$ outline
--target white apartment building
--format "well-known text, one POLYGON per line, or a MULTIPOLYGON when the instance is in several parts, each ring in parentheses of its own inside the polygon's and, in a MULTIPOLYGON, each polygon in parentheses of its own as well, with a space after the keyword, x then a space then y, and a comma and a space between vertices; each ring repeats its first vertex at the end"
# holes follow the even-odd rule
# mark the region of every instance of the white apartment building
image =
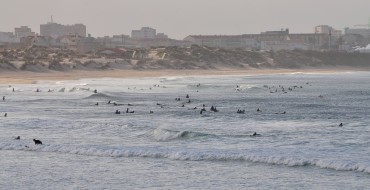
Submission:
POLYGON ((314 29, 314 33, 317 34, 331 34, 331 36, 335 38, 339 38, 342 34, 342 31, 341 30, 337 30, 330 26, 326 25, 318 25, 320 26, 315 26, 314 29))
POLYGON ((16 28, 14 29, 14 33, 15 37, 21 39, 19 38, 30 36, 35 36, 35 32, 32 32, 31 28, 30 28, 27 26, 22 26, 18 28, 16 28))
POLYGON ((132 30, 131 34, 131 38, 134 39, 155 39, 156 37, 156 30, 152 28, 148 27, 143 27, 139 30, 132 30))
POLYGON ((49 23, 40 25, 40 35, 43 36, 49 36, 55 38, 57 38, 61 36, 70 35, 78 35, 84 37, 86 37, 86 26, 82 24, 66 25, 62 25, 57 23, 49 22, 49 23))

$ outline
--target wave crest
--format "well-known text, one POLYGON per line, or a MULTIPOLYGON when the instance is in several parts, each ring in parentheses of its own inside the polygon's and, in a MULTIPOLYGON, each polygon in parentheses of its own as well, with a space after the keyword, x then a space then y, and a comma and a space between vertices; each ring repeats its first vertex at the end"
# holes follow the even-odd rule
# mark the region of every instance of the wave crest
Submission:
POLYGON ((370 174, 370 167, 369 163, 363 163, 344 161, 331 161, 316 159, 309 159, 280 156, 273 156, 259 155, 255 153, 249 153, 245 151, 241 152, 235 152, 224 150, 219 150, 215 149, 211 150, 189 149, 180 149, 172 148, 172 149, 160 147, 107 147, 87 145, 82 146, 68 145, 31 145, 19 142, 21 143, 0 143, 0 150, 36 151, 37 152, 54 152, 70 154, 74 154, 92 156, 115 157, 134 157, 165 158, 175 160, 198 161, 244 161, 248 162, 281 165, 293 167, 302 166, 312 166, 327 169, 331 169, 341 171, 353 171, 366 173, 370 174))
POLYGON ((167 141, 184 139, 200 137, 206 136, 210 136, 210 134, 201 133, 197 132, 187 131, 177 131, 159 128, 153 130, 146 134, 146 136, 148 136, 156 140, 157 141, 167 141))

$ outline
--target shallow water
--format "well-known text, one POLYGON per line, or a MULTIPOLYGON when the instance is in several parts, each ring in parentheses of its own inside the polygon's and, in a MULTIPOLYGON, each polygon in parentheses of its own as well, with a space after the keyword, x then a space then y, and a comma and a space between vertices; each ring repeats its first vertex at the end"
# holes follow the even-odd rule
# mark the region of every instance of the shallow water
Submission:
POLYGON ((340 189, 365 189, 369 185, 370 161, 370 130, 369 126, 370 100, 370 72, 349 72, 336 74, 296 74, 249 76, 168 77, 132 79, 83 79, 76 81, 43 81, 28 85, 0 86, 0 95, 6 96, 6 100, 0 103, 0 114, 8 113, 8 117, 0 117, 0 166, 3 171, 0 175, 0 188, 5 189, 137 189, 141 188, 158 189, 340 189), (43 145, 33 145, 33 138, 42 140, 43 145), (211 106, 215 106, 219 112, 210 111, 211 106), (245 114, 236 113, 238 109, 245 110, 245 114), (204 104, 207 111, 199 113, 204 104), (255 131, 262 136, 251 136, 255 131), (13 140, 18 134, 22 140, 13 140), (127 108, 135 113, 126 113, 127 108), (113 114, 119 109, 122 114, 113 114), (110 100, 118 105, 106 103, 110 100), (185 94, 190 96, 190 104, 185 94))

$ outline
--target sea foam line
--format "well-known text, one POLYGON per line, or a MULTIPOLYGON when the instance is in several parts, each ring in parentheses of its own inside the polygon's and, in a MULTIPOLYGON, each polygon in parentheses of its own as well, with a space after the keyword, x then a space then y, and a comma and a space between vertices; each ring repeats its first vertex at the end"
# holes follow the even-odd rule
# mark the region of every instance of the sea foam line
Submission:
POLYGON ((346 161, 331 161, 316 159, 297 158, 281 156, 272 156, 260 155, 253 153, 244 152, 242 153, 215 149, 211 150, 187 149, 180 149, 157 147, 111 147, 89 146, 61 145, 31 145, 23 143, 0 143, 0 150, 34 151, 39 152, 51 152, 82 155, 109 157, 135 157, 162 158, 185 161, 243 161, 257 163, 263 163, 277 165, 283 165, 292 167, 307 166, 312 166, 326 169, 330 169, 340 171, 355 171, 370 174, 370 163, 361 163, 346 161))

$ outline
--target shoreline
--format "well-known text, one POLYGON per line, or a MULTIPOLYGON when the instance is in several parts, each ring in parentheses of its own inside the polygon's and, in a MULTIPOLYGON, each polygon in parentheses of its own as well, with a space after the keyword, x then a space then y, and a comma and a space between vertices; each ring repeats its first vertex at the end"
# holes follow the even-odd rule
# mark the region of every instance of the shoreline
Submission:
POLYGON ((133 78, 152 77, 175 76, 220 76, 241 75, 248 76, 265 75, 280 74, 303 73, 309 74, 310 73, 320 73, 325 74, 345 72, 349 72, 370 71, 366 69, 352 68, 337 68, 333 69, 331 68, 329 69, 261 69, 239 70, 232 70, 228 69, 218 70, 141 70, 117 70, 85 71, 81 70, 77 71, 63 72, 54 71, 38 73, 39 72, 19 71, 14 71, 0 72, 0 84, 31 84, 43 80, 51 81, 66 80, 76 80, 86 78, 133 78))

